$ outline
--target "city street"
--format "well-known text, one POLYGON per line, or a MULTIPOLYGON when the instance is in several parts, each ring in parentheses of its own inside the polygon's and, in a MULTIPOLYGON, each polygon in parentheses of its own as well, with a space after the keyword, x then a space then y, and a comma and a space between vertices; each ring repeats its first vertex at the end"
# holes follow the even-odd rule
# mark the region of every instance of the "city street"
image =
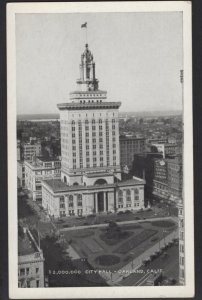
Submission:
POLYGON ((156 258, 145 266, 140 266, 142 267, 138 268, 137 273, 134 273, 125 278, 121 281, 120 281, 118 285, 123 286, 129 286, 136 285, 134 286, 144 285, 147 279, 153 270, 153 272, 154 272, 161 269, 163 273, 163 277, 168 278, 176 279, 176 281, 178 281, 178 277, 179 267, 178 268, 179 260, 178 245, 173 245, 172 247, 163 252, 160 256, 156 258))

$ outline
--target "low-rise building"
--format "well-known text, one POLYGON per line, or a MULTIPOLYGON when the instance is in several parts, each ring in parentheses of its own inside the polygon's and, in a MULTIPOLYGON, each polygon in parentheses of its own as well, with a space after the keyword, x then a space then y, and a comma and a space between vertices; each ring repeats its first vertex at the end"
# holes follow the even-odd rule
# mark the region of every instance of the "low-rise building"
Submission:
POLYGON ((32 161, 26 161, 24 162, 25 170, 25 187, 31 191, 32 193, 33 199, 34 201, 38 200, 42 201, 42 188, 41 181, 47 179, 60 178, 61 172, 61 161, 57 158, 34 157, 32 161))
POLYGON ((44 287, 44 261, 43 252, 37 244, 33 236, 30 231, 26 228, 19 227, 18 246, 18 287, 23 288, 35 288, 44 287))
POLYGON ((69 186, 60 180, 46 180, 42 182, 42 205, 49 215, 56 217, 70 216, 74 215, 78 216, 87 215, 95 213, 102 213, 123 211, 130 210, 136 210, 144 208, 144 187, 145 181, 141 179, 134 177, 131 179, 114 183, 113 178, 113 174, 109 174, 105 176, 105 183, 103 179, 98 179, 100 174, 90 174, 85 176, 86 184, 80 185, 73 185, 69 186))

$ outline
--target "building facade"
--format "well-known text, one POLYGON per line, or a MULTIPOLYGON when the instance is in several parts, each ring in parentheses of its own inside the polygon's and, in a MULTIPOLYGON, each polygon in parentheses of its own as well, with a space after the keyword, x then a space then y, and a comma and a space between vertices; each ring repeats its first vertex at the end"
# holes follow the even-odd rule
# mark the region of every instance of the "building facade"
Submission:
POLYGON ((19 188, 20 187, 24 188, 25 186, 25 170, 24 161, 17 161, 17 176, 19 184, 19 188))
POLYGON ((58 217, 71 216, 73 215, 80 216, 101 213, 114 212, 130 210, 137 210, 144 207, 144 181, 138 178, 133 178, 133 179, 121 182, 108 184, 87 185, 87 186, 82 185, 74 186, 68 186, 60 180, 48 180, 43 182, 43 190, 42 205, 49 215, 58 218, 58 217))
POLYGON ((80 215, 130 209, 138 209, 144 207, 144 180, 135 178, 125 182, 121 181, 119 138, 119 133, 118 110, 121 104, 120 102, 107 102, 107 92, 99 89, 98 82, 95 75, 95 65, 93 57, 86 43, 85 50, 81 56, 80 71, 80 77, 77 81, 77 90, 70 93, 70 99, 68 103, 57 104, 60 111, 61 135, 61 181, 49 180, 43 181, 42 188, 42 206, 52 215, 57 217, 65 215, 80 215), (139 200, 135 200, 134 190, 138 189, 139 200), (121 195, 118 202, 118 193, 119 189, 121 195))
POLYGON ((174 198, 181 199, 182 198, 183 180, 183 173, 182 156, 180 155, 177 156, 171 159, 167 159, 167 164, 168 180, 169 193, 172 201, 173 200, 176 199, 174 198))
POLYGON ((120 142, 120 159, 121 167, 125 167, 126 166, 130 169, 131 169, 133 162, 135 153, 136 154, 144 153, 145 151, 145 139, 143 138, 138 138, 135 136, 129 136, 123 135, 125 136, 120 136, 119 140, 120 142))
POLYGON ((26 161, 24 162, 25 174, 25 187, 29 190, 31 191, 32 195, 34 201, 38 200, 41 201, 42 199, 42 180, 46 179, 59 178, 60 178, 61 172, 61 161, 57 159, 53 158, 50 158, 46 159, 42 157, 35 157, 30 161, 26 161))
POLYGON ((33 156, 40 156, 41 154, 41 144, 39 143, 31 144, 33 143, 24 143, 22 146, 22 159, 25 160, 32 160, 33 156))
POLYGON ((23 288, 37 288, 44 287, 44 259, 42 251, 37 244, 30 231, 26 228, 21 228, 18 239, 18 287, 23 288))

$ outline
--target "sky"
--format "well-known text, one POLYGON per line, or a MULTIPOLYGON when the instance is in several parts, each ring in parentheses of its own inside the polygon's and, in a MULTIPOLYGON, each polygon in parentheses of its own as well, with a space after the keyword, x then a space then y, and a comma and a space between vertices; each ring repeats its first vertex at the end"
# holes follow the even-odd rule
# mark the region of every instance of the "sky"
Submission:
POLYGON ((69 92, 76 90, 76 81, 79 77, 79 65, 82 53, 85 47, 85 29, 81 29, 81 23, 88 22, 88 40, 89 48, 93 54, 96 65, 96 76, 99 81, 99 88, 108 92, 108 101, 122 101, 120 111, 151 111, 182 110, 182 89, 180 81, 180 71, 183 67, 182 22, 182 12, 132 13, 72 13, 42 14, 32 13, 16 14, 16 73, 17 113, 22 114, 53 113, 58 113, 57 104, 69 101, 69 92))

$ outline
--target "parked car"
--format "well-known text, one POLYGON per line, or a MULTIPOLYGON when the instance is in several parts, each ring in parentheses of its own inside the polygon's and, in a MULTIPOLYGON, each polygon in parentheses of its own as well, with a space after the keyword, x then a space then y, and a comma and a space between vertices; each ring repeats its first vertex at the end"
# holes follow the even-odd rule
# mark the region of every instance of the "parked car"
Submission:
POLYGON ((150 274, 150 275, 146 281, 146 285, 152 286, 156 286, 161 284, 163 278, 162 273, 163 272, 160 272, 156 274, 150 274))

